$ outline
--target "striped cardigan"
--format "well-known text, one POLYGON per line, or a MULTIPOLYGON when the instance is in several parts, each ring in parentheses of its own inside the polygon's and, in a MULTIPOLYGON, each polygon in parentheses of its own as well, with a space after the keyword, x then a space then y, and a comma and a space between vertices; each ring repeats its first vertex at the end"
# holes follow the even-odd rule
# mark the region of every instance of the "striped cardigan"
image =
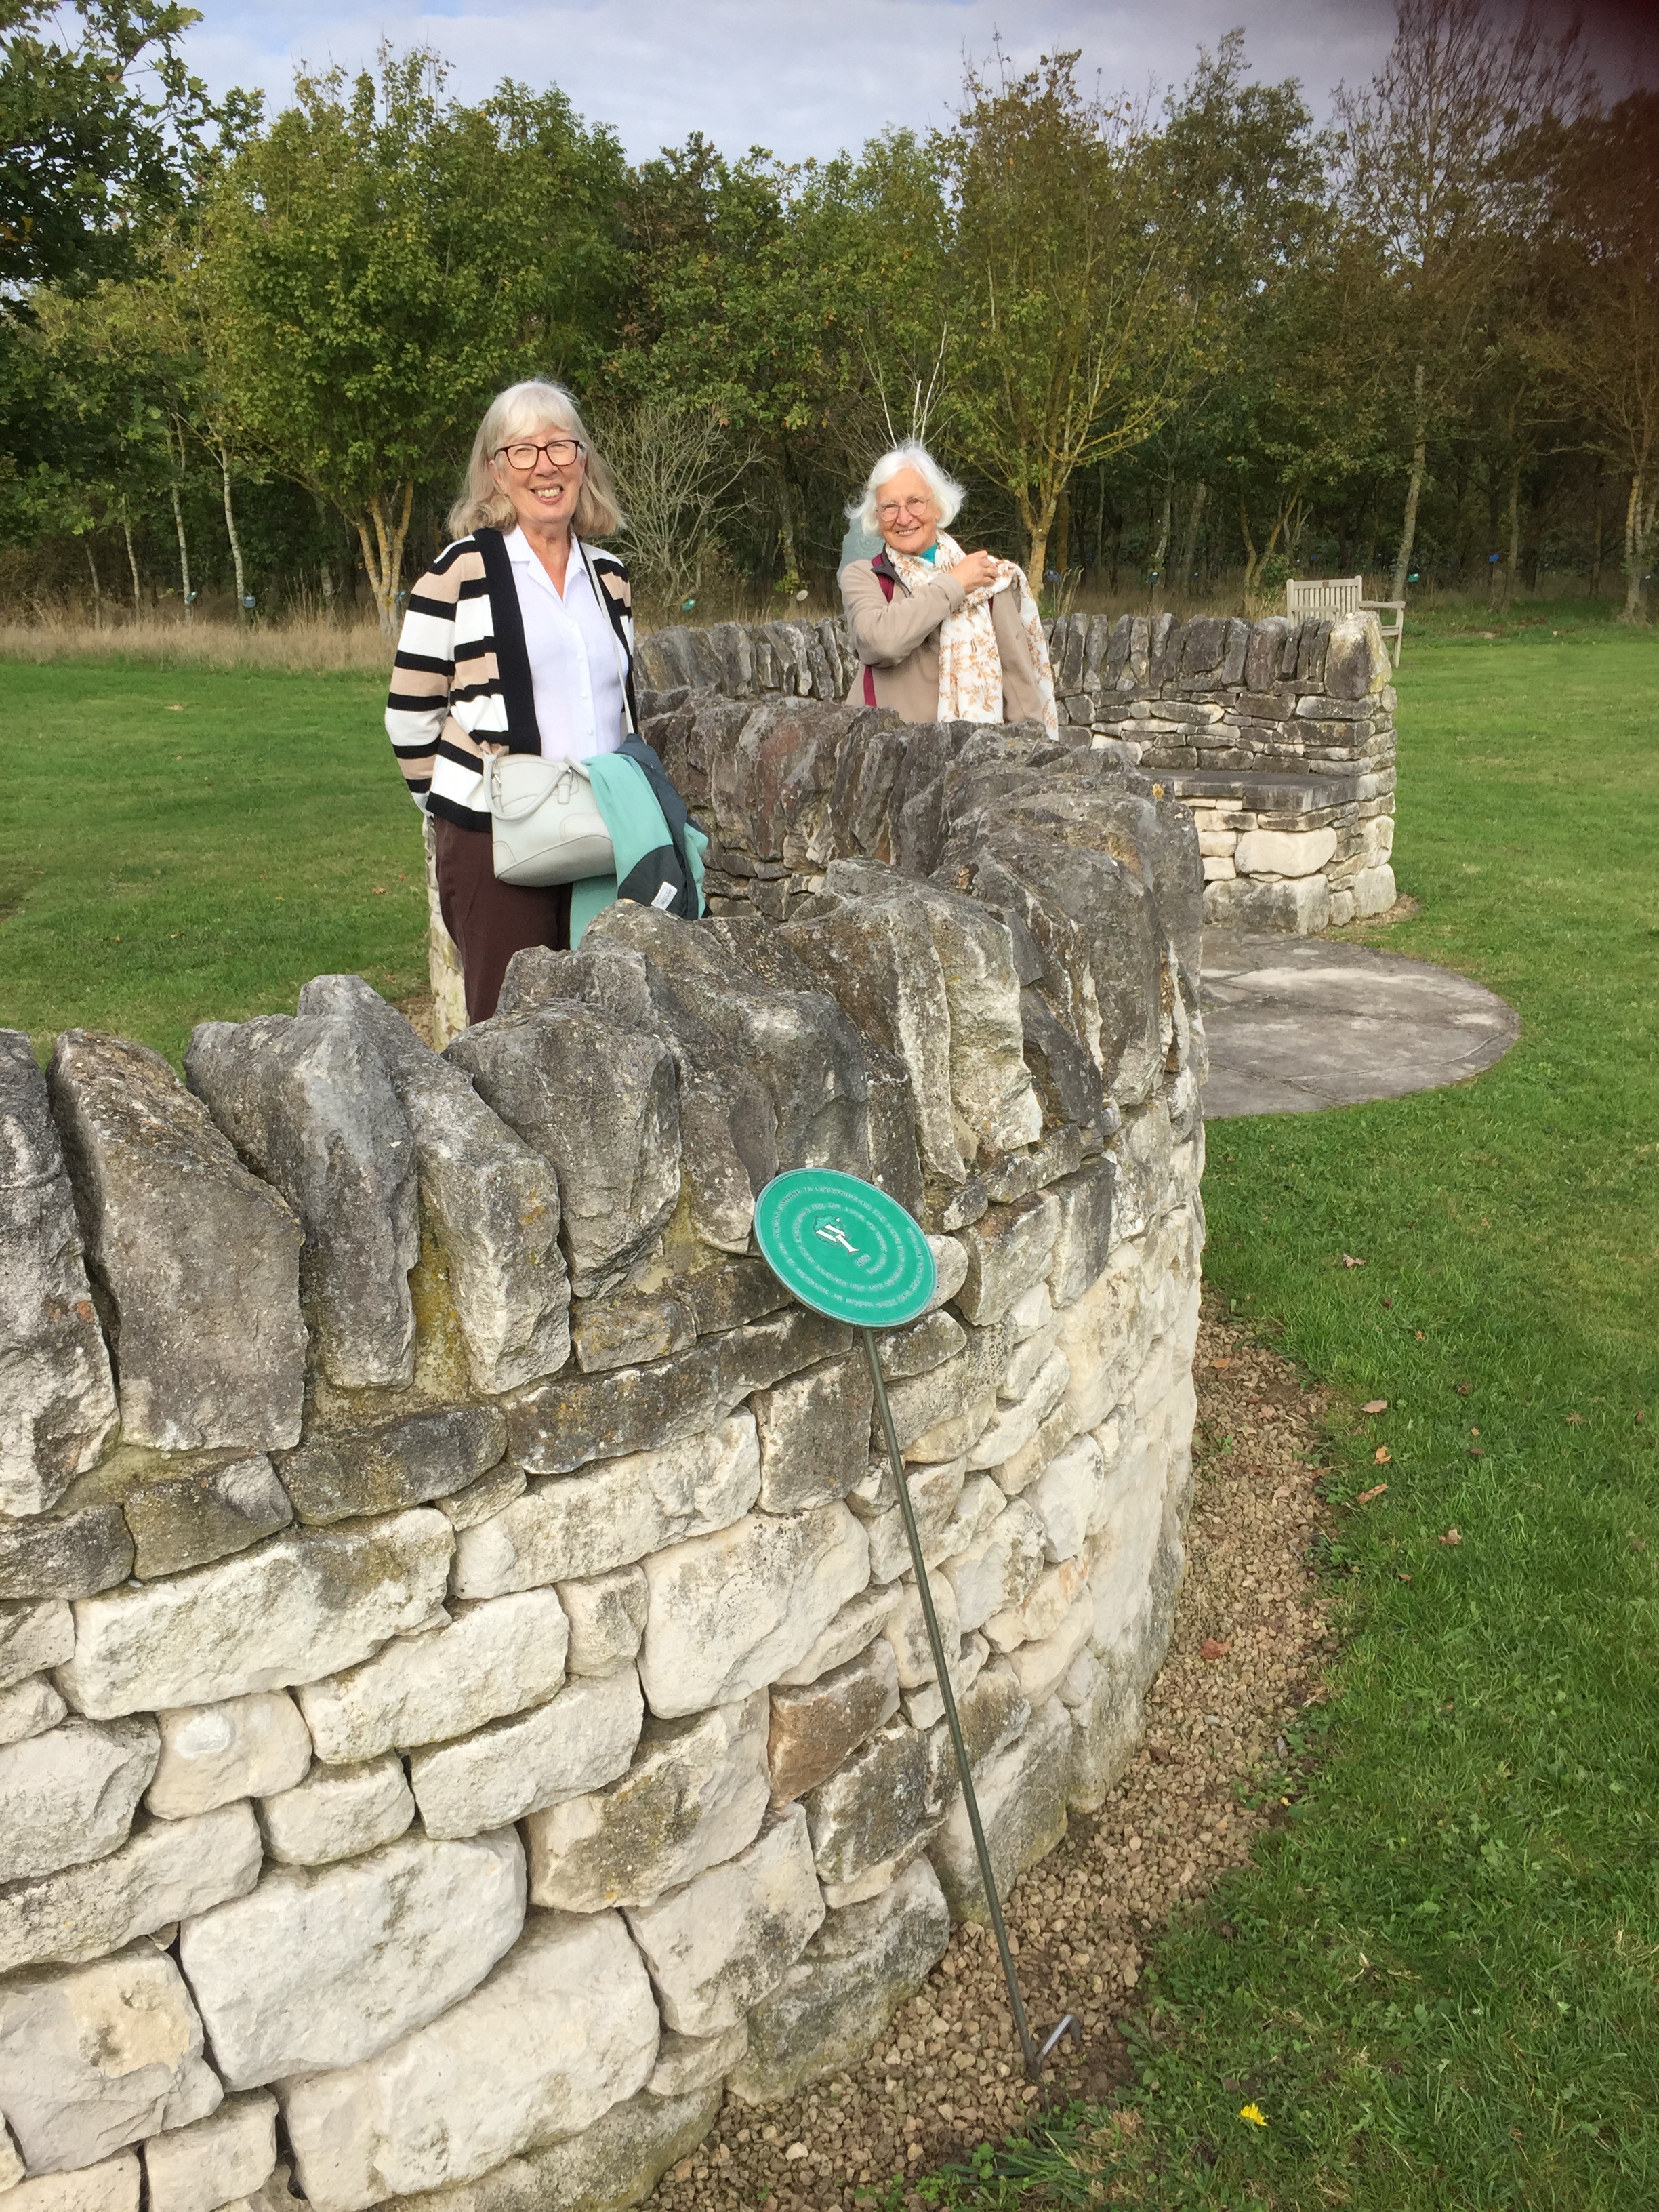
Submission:
MULTIPOLYGON (((410 593, 398 644, 386 714, 386 730, 412 797, 425 811, 466 828, 489 829, 480 741, 506 744, 510 751, 539 754, 541 747, 517 591, 501 532, 486 527, 447 546, 410 593)), ((624 659, 626 696, 630 727, 637 729, 630 589, 626 565, 609 553, 584 548, 624 659)))

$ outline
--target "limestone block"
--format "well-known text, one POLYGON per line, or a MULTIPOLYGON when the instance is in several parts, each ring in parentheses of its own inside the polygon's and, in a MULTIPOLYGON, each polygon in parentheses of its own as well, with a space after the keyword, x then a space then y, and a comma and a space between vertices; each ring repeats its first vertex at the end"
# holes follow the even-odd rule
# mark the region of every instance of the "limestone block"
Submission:
POLYGON ((583 1372, 597 1372, 653 1361, 690 1347, 697 1333, 691 1310, 672 1295, 617 1295, 603 1299, 580 1301, 572 1314, 572 1340, 577 1363, 583 1372))
POLYGON ((280 1194, 247 1172, 201 1102, 184 1089, 161 1054, 126 1040, 75 1029, 58 1036, 47 1081, 87 1244, 89 1269, 102 1291, 116 1358, 123 1433, 126 1442, 173 1450, 233 1446, 256 1450, 297 1440, 302 1408, 307 1339, 299 1304, 301 1226, 280 1194))
POLYGON ((657 2062, 647 2087, 653 2097, 678 2097, 721 2082, 743 2059, 749 2045, 749 2025, 746 2020, 723 2034, 704 2038, 685 2037, 671 2029, 664 2032, 659 2041, 657 2062))
POLYGON ((411 1379, 414 1319, 407 1277, 419 1254, 415 1152, 409 1122, 362 1024, 341 1018, 269 1015, 239 1025, 211 1022, 197 1027, 186 1058, 186 1079, 249 1166, 287 1199, 306 1233, 300 1261, 300 1291, 316 1355, 328 1380, 343 1389, 404 1385, 411 1379))
MULTIPOLYGON (((902 1595, 884 1626, 883 1635, 894 1651, 900 1688, 910 1691, 936 1679, 937 1670, 917 1586, 913 1583, 900 1584, 902 1595)), ((958 1651, 961 1638, 955 1590, 949 1577, 941 1574, 932 1584, 935 1615, 946 1655, 958 1651)))
POLYGON ((1204 927, 1252 932, 1279 932, 1300 934, 1316 933, 1329 926, 1330 896, 1328 884, 1322 873, 1297 878, 1247 879, 1208 884, 1205 889, 1203 904, 1204 927))
POLYGON ((1054 1307, 1062 1308, 1073 1304, 1105 1267, 1114 1236, 1113 1215, 1117 1164, 1109 1154, 1048 1188, 1059 1212, 1059 1221, 1050 1257, 1048 1281, 1054 1307))
POLYGON ((556 1171, 562 1210, 562 1234, 575 1297, 595 1297, 613 1288, 659 1237, 678 1202, 681 1185, 680 1119, 672 1055, 659 1040, 573 1000, 552 1000, 526 1012, 498 1015, 461 1033, 444 1056, 467 1073, 484 1102, 556 1171))
POLYGON ((472 1836, 608 1783, 627 1770, 640 1736, 642 1708, 638 1675, 629 1668, 604 1678, 577 1678, 547 1702, 453 1741, 413 1753, 409 1777, 427 1833, 436 1838, 472 1836))
POLYGON ((372 1850, 404 1833, 415 1816, 415 1805, 401 1759, 391 1752, 350 1765, 316 1765, 296 1786, 262 1800, 258 1808, 259 1823, 270 1856, 280 1865, 323 1865, 372 1850))
POLYGON ((648 1583, 638 1565, 629 1565, 579 1580, 562 1582, 556 1588, 568 1623, 569 1643, 566 1663, 570 1674, 603 1676, 635 1661, 643 1634, 648 1603, 648 1583))
POLYGON ((1384 862, 1360 870, 1352 880, 1352 889, 1356 918, 1363 919, 1386 911, 1395 904, 1397 896, 1395 879, 1391 866, 1384 862))
POLYGON ((1022 1344, 1044 1329, 1049 1322, 1054 1310, 1049 1285, 1046 1280, 1034 1285, 1016 1301, 1007 1317, 1012 1328, 1016 1344, 1022 1344))
POLYGON ((450 1623, 428 1632, 394 1638, 361 1666, 301 1689, 299 1702, 319 1758, 331 1764, 354 1764, 385 1752, 453 1738, 552 1697, 564 1680, 568 1626, 556 1595, 548 1589, 474 1603, 456 1603, 450 1623))
POLYGON ((1057 1346, 1044 1362, 1022 1398, 1017 1403, 1001 1407, 972 1445, 967 1455, 970 1470, 1004 1464, 1034 1437, 1039 1427, 1065 1396, 1070 1379, 1070 1362, 1065 1351, 1057 1346))
POLYGON ((756 1392, 750 1401, 757 1425, 761 1464, 760 1507, 763 1511, 781 1514, 845 1496, 863 1476, 867 1459, 866 1443, 872 1417, 872 1391, 866 1359, 860 1351, 786 1378, 770 1389, 756 1392))
POLYGON ((1003 1510, 1006 1500, 994 1477, 981 1471, 966 1478, 951 1520, 940 1538, 939 1557, 944 1560, 978 1543, 1003 1510))
POLYGON ((481 1597, 601 1574, 634 1563, 683 1539, 726 1528, 748 1510, 759 1491, 760 1465, 755 1419, 744 1410, 702 1434, 590 1467, 578 1475, 542 1481, 495 1517, 458 1534, 453 1584, 459 1597, 481 1597))
POLYGON ((724 2033, 776 1988, 823 1918, 826 1908, 815 1875, 805 1813, 794 1803, 768 1821, 755 1842, 734 1858, 709 1869, 653 1905, 629 1911, 628 1923, 646 1959, 667 2026, 684 2034, 702 2037, 724 2033))
POLYGON ((528 1821, 531 1897, 535 1905, 588 1913, 612 1905, 644 1905, 751 1843, 768 1809, 767 1693, 760 1690, 749 1698, 684 1720, 647 1722, 629 1771, 606 1788, 568 1799, 532 1816, 528 1821))
POLYGON ((746 2103, 766 2105, 792 2095, 809 2081, 855 2064, 866 2055, 900 2006, 919 1990, 949 1943, 950 1914, 936 1875, 925 1857, 916 1861, 877 1898, 830 1913, 778 1990, 750 2018, 748 2057, 736 2068, 730 2087, 746 2103))
MULTIPOLYGON (((1118 1170, 1116 1237, 1125 1240, 1139 1237, 1167 1209, 1173 1143, 1167 1109, 1157 1101, 1138 1113, 1127 1116, 1113 1146, 1118 1170)), ((1146 1260, 1145 1255, 1120 1255, 1115 1251, 1111 1264, 1115 1269, 1146 1260)), ((1165 1262, 1160 1261, 1148 1268, 1154 1278, 1165 1262)))
MULTIPOLYGON (((1008 1662, 1033 1710, 1042 1706, 1059 1688, 1076 1658, 1087 1646, 1095 1628, 1095 1606, 1091 1593, 1081 1583, 1072 1603, 1057 1626, 1045 1637, 1025 1641, 1010 1653, 1008 1662)), ((1063 1567, 1049 1571, 1058 1577, 1065 1573, 1063 1567)))
POLYGON ((281 1478, 301 1522, 319 1525, 421 1504, 462 1489, 501 1461, 507 1443, 505 1419, 494 1407, 459 1406, 385 1419, 362 1431, 337 1435, 324 1433, 278 1459, 281 1478))
MULTIPOLYGON (((890 1384, 928 1371, 963 1348, 967 1341, 966 1333, 955 1316, 936 1308, 927 1312, 922 1318, 902 1328, 884 1333, 878 1337, 878 1355, 884 1380, 890 1384)), ((956 1241, 939 1238, 959 1258, 965 1276, 966 1256, 956 1241)))
POLYGON ((527 1479, 523 1470, 506 1462, 468 1484, 463 1490, 434 1500, 457 1531, 475 1526, 493 1516, 526 1492, 527 1479))
POLYGON ((1237 834, 1235 830, 1221 829, 1210 830, 1200 826, 1199 838, 1200 853, 1206 859, 1231 856, 1237 842, 1237 834))
POLYGON ((131 1571, 133 1547, 118 1505, 90 1504, 55 1515, 0 1522, 0 1598, 11 1601, 88 1595, 126 1578, 131 1571))
POLYGON ((261 1855, 258 1829, 248 1805, 240 1802, 198 1816, 174 1820, 138 1820, 126 1842, 102 1857, 46 1875, 15 1881, 0 1892, 0 1973, 18 1966, 52 1960, 77 1961, 97 1957, 250 1890, 259 1875, 261 1855))
POLYGON ((843 1664, 868 1646, 902 1599, 902 1591, 896 1583, 889 1587, 873 1586, 847 1601, 795 1666, 779 1670, 776 1683, 787 1687, 804 1686, 819 1679, 823 1674, 843 1664))
POLYGON ((413 1133, 422 1201, 438 1243, 475 1388, 494 1395, 556 1371, 568 1357, 568 1281, 557 1241, 561 1216, 557 1179, 548 1161, 520 1138, 477 1097, 465 1074, 428 1051, 405 1020, 357 976, 316 977, 300 994, 301 1014, 355 1014, 368 1030, 413 1133))
POLYGON ((1334 928, 1346 927, 1355 919, 1354 900, 1351 890, 1331 890, 1329 902, 1329 926, 1334 928))
POLYGON ((1370 610, 1340 616, 1333 621, 1325 654, 1323 686, 1333 699, 1358 702, 1382 693, 1389 684, 1392 672, 1389 652, 1377 615, 1370 610))
POLYGON ((1364 854, 1369 865, 1376 865, 1389 859, 1393 848, 1395 830, 1395 817, 1390 813, 1382 813, 1366 819, 1361 825, 1364 854))
POLYGON ((70 1604, 61 1601, 13 1603, 0 1602, 0 1688, 9 1687, 32 1674, 60 1664, 73 1654, 75 1638, 74 1617, 70 1604))
POLYGON ((1041 1424, 1030 1443, 991 1472, 1006 1496, 1019 1496, 1054 1457, 1071 1446, 1077 1431, 1068 1397, 1041 1424))
POLYGON ((1096 1640, 1104 1646, 1112 1643, 1144 1601, 1162 1531, 1166 1473, 1150 1453, 1144 1432, 1139 1432, 1107 1479, 1107 1498, 1098 1532, 1090 1546, 1089 1580, 1096 1610, 1096 1640))
POLYGON ((1041 1518, 1024 1498, 1010 1499, 977 1541, 943 1563, 939 1579, 952 1589, 960 1629, 971 1632, 1022 1601, 1038 1581, 1044 1563, 1045 1530, 1041 1518))
MULTIPOLYGON (((1068 1802, 1073 1810, 1096 1811, 1131 1760, 1141 1738, 1145 1710, 1140 1692, 1124 1668, 1103 1667, 1097 1662, 1085 1693, 1069 1707, 1073 1725, 1072 1776, 1068 1802)), ((1066 1677, 1067 1686, 1085 1656, 1081 1654, 1066 1677)))
POLYGON ((146 1942, 113 1956, 76 1966, 26 1969, 9 1977, 0 1989, 0 2080, 5 2082, 5 2118, 30 2174, 46 2174, 89 2166, 145 2136, 203 2118, 220 2103, 223 2088, 203 2056, 203 2025, 176 1964, 146 1942))
POLYGON ((136 1549, 132 1573, 146 1580, 181 1572, 240 1552, 293 1522, 294 1509, 267 1456, 258 1455, 231 1461, 205 1470, 169 1475, 161 1480, 138 1484, 124 1492, 121 1507, 136 1549))
POLYGON ((1086 1434, 1051 1461, 1026 1492, 1027 1499, 1044 1526, 1046 1558, 1051 1564, 1079 1556, 1103 1517, 1107 1503, 1103 1455, 1095 1437, 1086 1434))
POLYGON ((924 1733, 902 1718, 894 1718, 862 1744, 834 1773, 804 1798, 815 1864, 821 1881, 843 1885, 899 1855, 938 1822, 945 1808, 945 1770, 951 1757, 943 1724, 924 1733))
POLYGON ((24 2173, 23 2161, 3 2121, 0 2119, 0 2194, 5 2193, 22 2179, 24 2173))
POLYGON ((135 1808, 155 1768, 158 1741, 155 1723, 147 1717, 101 1723, 76 1717, 0 1750, 0 1883, 49 1873, 102 1856, 126 1839, 135 1808))
POLYGON ((1205 857, 1203 863, 1204 882, 1231 881, 1237 877, 1238 871, 1234 860, 1230 856, 1205 857))
POLYGON ((311 1738, 291 1699, 283 1692, 262 1692, 213 1705, 171 1710, 160 1714, 161 1755, 145 1800, 150 1813, 171 1820, 208 1811, 234 1800, 288 1790, 299 1781, 311 1764, 311 1738))
POLYGON ((276 2100, 268 2092, 258 2091, 226 2098, 209 2118, 149 2138, 143 2148, 149 2212, 213 2212, 258 2191, 270 2177, 276 2166, 276 2100))
POLYGON ((666 2171, 700 2144, 719 2113, 722 2100, 717 2087, 664 2100, 644 2091, 614 2106, 579 2136, 503 2162, 477 2180, 403 2199, 398 2212, 618 2212, 645 2199, 666 2171))
POLYGON ((1047 1275, 1060 1218, 1060 1203, 1045 1191, 1005 1207, 994 1207, 979 1221, 957 1233, 969 1260, 966 1279, 957 1302, 964 1319, 981 1327, 1001 1321, 1024 1291, 1047 1275))
POLYGON ((32 1514, 51 1507, 73 1479, 100 1459, 117 1421, 116 1395, 107 1352, 96 1319, 60 1139, 52 1121, 46 1085, 25 1032, 0 1028, 0 1513, 32 1514))
POLYGON ((1057 1316, 1052 1316, 1044 1327, 1018 1341, 1012 1352, 999 1395, 1003 1403, 1016 1404, 1025 1396, 1058 1345, 1060 1324, 1057 1316))
MULTIPOLYGON (((1068 1711, 1056 1698, 1034 1715, 1024 1732, 1008 1748, 985 1762, 975 1775, 976 1796, 999 1896, 1005 1900, 1019 1875, 1053 1849, 1066 1832, 1072 1723, 1068 1711)), ((985 1921, 989 1917, 964 1803, 958 1795, 947 1820, 927 1850, 954 1918, 985 1921)))
POLYGON ((989 1389, 969 1399, 902 1448, 906 1462, 925 1465, 961 1459, 972 1449, 996 1415, 996 1401, 993 1392, 989 1389))
POLYGON ((986 1624, 986 1634, 1000 1652, 1011 1653, 1027 1643, 1048 1638, 1057 1630, 1089 1583, 1091 1560, 1087 1554, 1044 1567, 1022 1601, 991 1616, 986 1624))
POLYGON ((785 1517, 750 1513, 730 1527, 654 1553, 644 1562, 651 1594, 640 1669, 647 1699, 659 1717, 672 1717, 744 1696, 798 1664, 844 1604, 867 1584, 870 1547, 862 1527, 844 1504, 833 1501, 785 1517))
MULTIPOLYGON (((962 1637, 957 1652, 951 1656, 948 1667, 949 1680, 958 1705, 991 1656, 989 1644, 983 1636, 975 1632, 962 1637)), ((945 1707, 940 1682, 937 1680, 902 1695, 900 1703, 905 1717, 914 1728, 926 1731, 944 1717, 945 1707)))
POLYGON ((280 2094, 299 2180, 318 2212, 356 2212, 381 2200, 475 2179, 522 2149, 580 2133, 615 2104, 641 2088, 655 2065, 659 2025, 647 1972, 619 1916, 536 1915, 514 1948, 479 1986, 441 2017, 411 2032, 377 2056, 343 2070, 287 2082, 280 2094))
POLYGON ((64 1717, 67 1710, 64 1701, 44 1674, 28 1677, 0 1692, 0 1747, 18 1742, 55 1727, 64 1717))
POLYGON ((674 1278, 673 1292, 677 1303, 689 1314, 697 1336, 718 1334, 778 1311, 790 1303, 789 1294, 762 1259, 707 1253, 700 1256, 714 1263, 698 1266, 693 1273, 674 1278))
MULTIPOLYGON (((958 1717, 971 1767, 976 1777, 985 1762, 995 1758, 1018 1737, 1030 1721, 1032 1708, 1011 1664, 998 1656, 982 1668, 975 1680, 957 1695, 958 1717)), ((954 1799, 959 1785, 953 1763, 945 1769, 945 1780, 948 1797, 954 1799)))
POLYGON ((417 1509, 381 1521, 319 1533, 280 1534, 254 1551, 163 1582, 119 1589, 76 1602, 75 1656, 58 1670, 58 1685, 76 1708, 101 1719, 138 1710, 199 1705, 316 1680, 359 1662, 390 1637, 410 1631, 428 1618, 443 1595, 453 1539, 447 1519, 431 1509, 417 1509))
POLYGON ((653 1364, 588 1376, 569 1370, 508 1401, 509 1448, 515 1461, 532 1474, 561 1474, 702 1435, 715 1426, 755 1390, 850 1346, 851 1333, 846 1327, 795 1305, 761 1321, 738 1327, 653 1364))
POLYGON ((782 1802, 804 1795, 834 1772, 854 1749, 892 1717, 898 1706, 897 1665, 892 1647, 879 1637, 860 1656, 800 1688, 775 1686, 771 1692, 769 1750, 771 1794, 775 1802, 782 1802))
POLYGON ((963 1351, 915 1376, 891 1383, 887 1393, 896 1432, 902 1450, 955 1414, 969 1401, 993 1398, 1001 1384, 1013 1346, 1012 1328, 1006 1322, 994 1328, 969 1329, 963 1351))
POLYGON ((1337 833, 1333 828, 1297 832, 1275 831, 1256 829, 1247 831, 1238 839, 1234 858, 1238 873, 1244 876, 1269 875, 1284 878, 1304 878, 1318 873, 1336 852, 1337 833))
POLYGON ((94 2166, 20 2181, 8 2193, 8 2212, 137 2212, 140 2191, 140 2167, 137 2155, 129 2149, 94 2166))
MULTIPOLYGON (((850 1502, 866 1528, 872 1579, 881 1583, 897 1582, 912 1566, 908 1539, 890 1468, 884 1460, 872 1464, 869 1476, 850 1502)), ((906 1468, 906 1478, 925 1561, 932 1566, 951 1548, 950 1533, 964 1486, 967 1460, 957 1458, 906 1468)))
POLYGON ((270 1868, 252 1893, 185 1922, 179 1953, 228 2087, 246 2089, 300 2074, 355 2065, 437 2016, 475 1988, 519 1936, 525 1912, 524 1863, 518 1837, 511 1829, 464 1842, 405 1836, 364 1856, 325 1868, 270 1868))
POLYGON ((927 1311, 933 1314, 954 1300, 966 1279, 968 1259, 967 1252, 956 1237, 930 1234, 927 1240, 934 1257, 936 1267, 936 1288, 927 1311))

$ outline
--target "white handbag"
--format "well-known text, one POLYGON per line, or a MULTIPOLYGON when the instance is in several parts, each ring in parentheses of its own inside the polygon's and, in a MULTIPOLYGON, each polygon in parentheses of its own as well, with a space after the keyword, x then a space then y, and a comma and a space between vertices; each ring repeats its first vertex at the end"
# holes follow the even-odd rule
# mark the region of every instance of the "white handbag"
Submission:
POLYGON ((595 801, 586 764, 573 759, 547 759, 537 754, 500 754, 489 758, 484 782, 491 819, 494 874, 502 882, 526 886, 550 886, 615 872, 615 854, 605 822, 595 801))

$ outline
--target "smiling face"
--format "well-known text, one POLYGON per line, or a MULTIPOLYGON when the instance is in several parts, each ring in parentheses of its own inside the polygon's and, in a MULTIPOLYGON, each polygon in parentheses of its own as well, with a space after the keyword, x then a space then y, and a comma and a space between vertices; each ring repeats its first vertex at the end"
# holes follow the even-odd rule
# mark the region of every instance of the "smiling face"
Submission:
POLYGON ((916 557, 933 544, 939 527, 939 508, 927 482, 917 470, 907 465, 881 483, 875 494, 877 524, 884 540, 893 550, 916 557))
POLYGON ((586 471, 586 456, 574 435, 562 423, 545 422, 517 434, 491 458, 491 473, 495 482, 511 500, 518 524, 527 531, 546 532, 550 526, 570 527, 586 471))

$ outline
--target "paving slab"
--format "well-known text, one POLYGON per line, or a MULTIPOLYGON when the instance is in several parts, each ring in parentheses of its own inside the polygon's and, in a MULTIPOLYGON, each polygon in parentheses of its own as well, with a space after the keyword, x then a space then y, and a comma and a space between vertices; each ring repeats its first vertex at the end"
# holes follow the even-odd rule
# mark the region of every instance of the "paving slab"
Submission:
POLYGON ((1472 980, 1431 963, 1370 947, 1318 939, 1206 930, 1200 996, 1211 1060, 1203 1106, 1206 1120, 1319 1109, 1449 1085, 1477 1075, 1504 1055, 1519 1036, 1521 1018, 1503 1000, 1472 980))

